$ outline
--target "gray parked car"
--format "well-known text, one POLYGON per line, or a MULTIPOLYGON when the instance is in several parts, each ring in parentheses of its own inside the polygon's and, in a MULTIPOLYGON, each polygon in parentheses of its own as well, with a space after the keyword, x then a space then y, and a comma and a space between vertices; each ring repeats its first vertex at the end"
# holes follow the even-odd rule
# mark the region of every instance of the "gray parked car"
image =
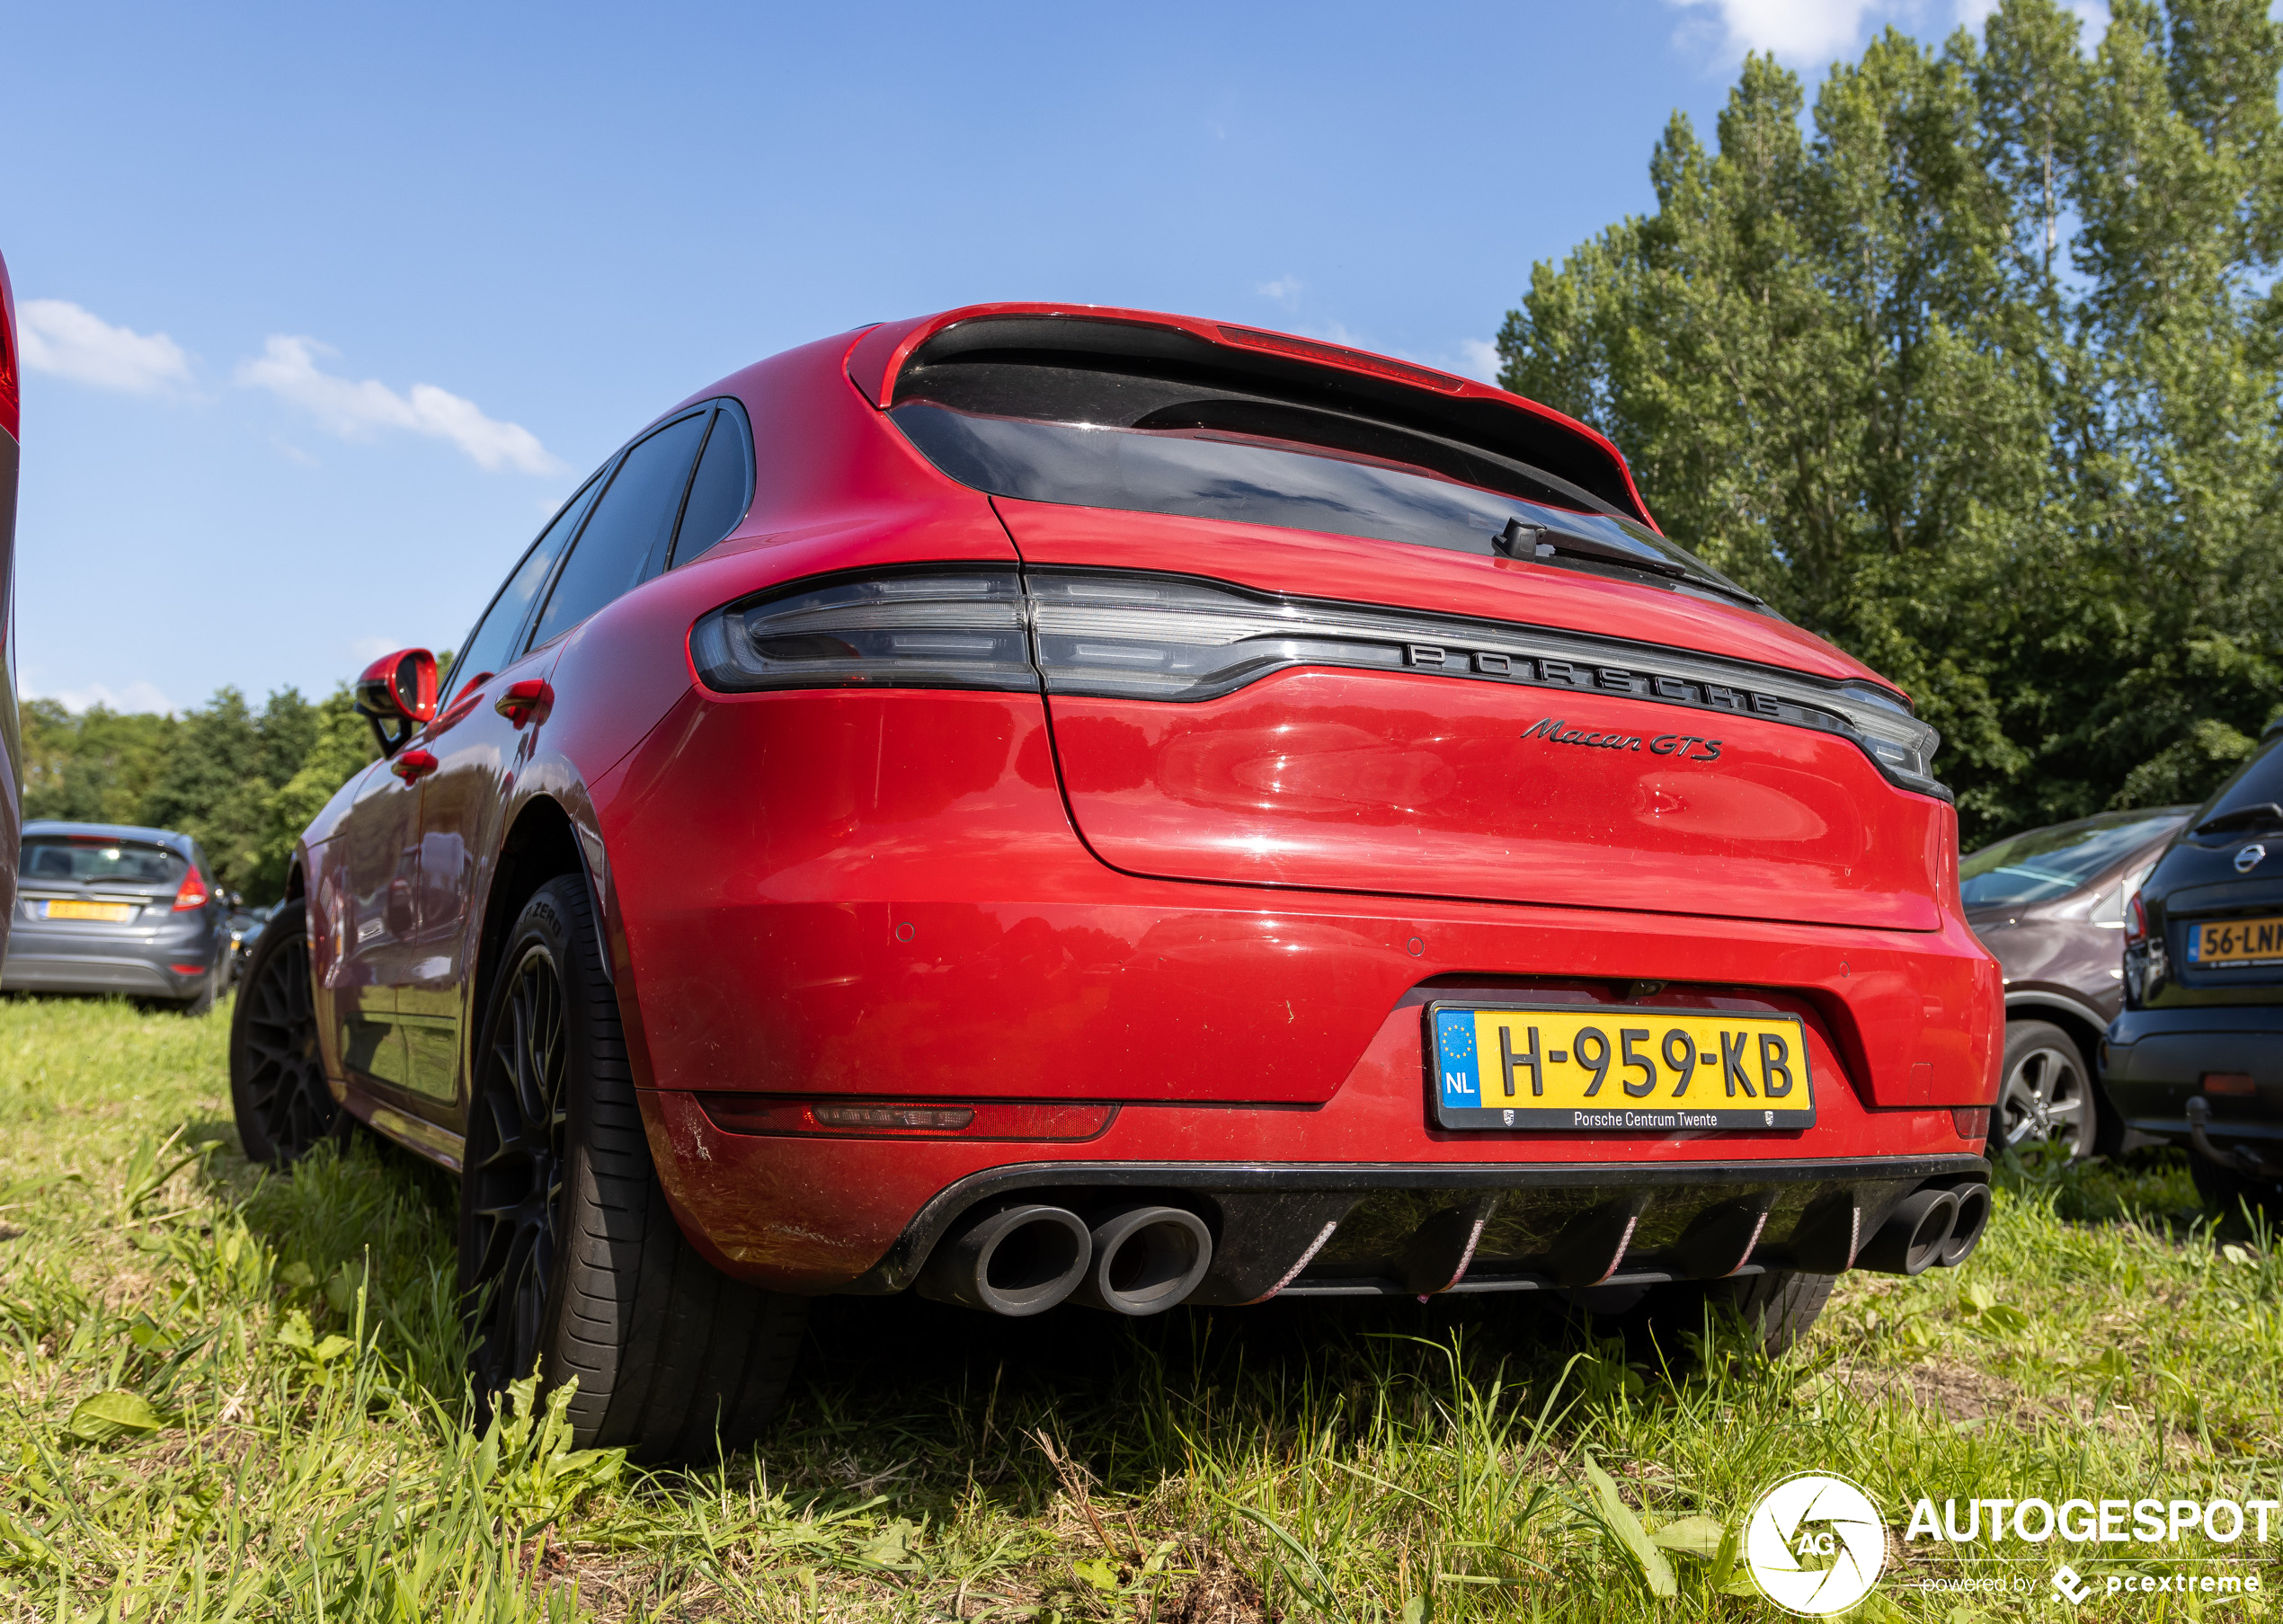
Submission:
POLYGON ((2193 808, 2168 807, 2106 813, 2014 835, 1967 856, 1961 865, 1961 891, 1968 922, 2001 964, 2005 979, 2006 1042, 1993 1145, 2048 1140, 2063 1145, 2076 1158, 2121 1149, 2127 1126, 2096 1083, 2096 1053, 2102 1032, 2123 1005, 2123 949, 2128 901, 2193 808))
POLYGON ((229 898, 213 886, 203 855, 190 836, 162 830, 42 821, 23 825, 17 898, 0 977, 0 990, 124 995, 173 1005, 188 1014, 203 1014, 229 982, 229 898))

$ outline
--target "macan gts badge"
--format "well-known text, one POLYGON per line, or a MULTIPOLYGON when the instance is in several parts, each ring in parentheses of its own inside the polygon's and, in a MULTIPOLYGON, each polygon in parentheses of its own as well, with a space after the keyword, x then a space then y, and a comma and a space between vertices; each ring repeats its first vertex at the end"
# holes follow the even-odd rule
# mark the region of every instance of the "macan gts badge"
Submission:
POLYGON ((579 1383, 568 1411, 579 1442, 687 1459, 751 1439, 779 1403, 813 1298, 911 1291, 1001 1316, 1440 1292, 1560 1291, 1592 1312, 1695 1327, 1708 1303, 1734 1306, 1778 1350, 1811 1324, 1839 1273, 1956 1265, 1983 1229, 2000 1027, 1998 972, 1961 917, 1955 813, 1905 696, 1662 535, 1614 447, 1574 420, 1492 387, 1352 350, 1245 327, 1130 310, 999 304, 877 326, 798 348, 720 381, 643 427, 511 561, 448 673, 418 649, 375 663, 357 689, 385 751, 306 830, 234 1016, 232 1086, 248 1153, 283 1164, 355 1122, 456 1171, 473 1381, 486 1395, 529 1370, 579 1383))

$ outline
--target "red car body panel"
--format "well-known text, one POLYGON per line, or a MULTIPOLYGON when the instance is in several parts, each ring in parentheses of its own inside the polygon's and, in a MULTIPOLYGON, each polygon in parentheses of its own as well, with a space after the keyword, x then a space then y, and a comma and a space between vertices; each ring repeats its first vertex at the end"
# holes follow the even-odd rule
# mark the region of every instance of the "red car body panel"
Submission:
POLYGON ((1589 695, 1552 703, 1540 695, 1455 682, 1426 697, 1410 674, 1301 670, 1272 676, 1222 699, 1178 708, 1143 700, 1055 697, 1053 733, 1073 815, 1093 850, 1120 869, 1173 877, 1923 930, 1937 927, 1938 837, 1948 807, 1888 785, 1852 743, 1746 717, 1681 722, 1630 698, 1589 695), (1640 740, 1651 749, 1560 748, 1544 738, 1532 742, 1541 759, 1516 764, 1516 735, 1550 716, 1596 740, 1640 740), (1713 734, 1720 768, 1690 753, 1698 739, 1682 724, 1713 734))
MULTIPOLYGON (((1522 563, 1268 528, 993 499, 942 475, 882 414, 899 367, 932 332, 1017 306, 982 307, 805 345, 689 397, 742 402, 760 458, 751 508, 726 539, 631 590, 563 636, 455 694, 420 740, 440 766, 411 786, 375 765, 311 825, 301 851, 326 1069, 358 1114, 443 1161, 455 1159, 483 1004, 491 902, 533 817, 567 820, 595 897, 657 1162, 684 1229, 725 1269, 787 1291, 857 1288, 958 1180, 1008 1168, 1142 1166, 1691 1168, 1969 1156, 1950 1109, 1993 1099, 2000 1026, 1998 972, 1961 918, 1952 808, 1886 781, 1853 743, 1740 715, 1711 727, 1613 694, 1563 697, 1560 714, 1587 731, 1723 734, 1719 773, 1636 750, 1516 749, 1542 697, 1405 674, 1299 668, 1201 704, 875 688, 725 694, 699 681, 688 647, 693 624, 726 602, 809 576, 941 562, 1158 569, 1309 596, 1609 635, 1838 683, 1879 681, 1855 661, 1781 620, 1649 588, 1522 563), (1599 998, 1630 982, 1671 986, 1665 998, 1803 1016, 1818 1088, 1816 1126, 1781 1133, 1452 1133, 1431 1126, 1420 1033, 1426 998, 1562 989, 1599 998), (701 1102, 736 1097, 1095 1102, 1116 1108, 1085 1140, 736 1131, 701 1102), (540 679, 552 700, 511 719, 494 707, 511 685, 540 679)), ((1463 379, 1417 385, 1568 429, 1629 474, 1608 443, 1554 413, 1463 379)), ((1173 324, 1221 344, 1229 329, 1142 313, 1084 314, 1173 324)))
POLYGON ((0 259, 0 681, 5 684, 0 690, 0 947, 4 947, 15 907, 22 813, 21 782, 23 769, 15 684, 14 539, 21 444, 21 374, 15 308, 5 259, 0 259))

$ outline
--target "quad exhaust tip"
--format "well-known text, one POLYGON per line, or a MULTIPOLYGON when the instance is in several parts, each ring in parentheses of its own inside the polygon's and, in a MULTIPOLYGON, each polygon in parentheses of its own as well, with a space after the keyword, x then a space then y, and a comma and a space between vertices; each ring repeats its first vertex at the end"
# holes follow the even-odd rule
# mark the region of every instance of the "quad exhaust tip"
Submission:
POLYGON ((1074 1212, 1053 1205, 1022 1203, 984 1212, 935 1248, 915 1284, 921 1296, 1016 1318, 1039 1314, 1066 1300, 1086 1277, 1094 1249, 1088 1227, 1074 1212))
POLYGON ((1198 1216, 1184 1209, 1158 1205, 1133 1205, 1097 1214, 1091 1227, 1092 1257, 1071 1299, 1085 1306, 1134 1317, 1160 1313, 1185 1300, 1204 1278, 1213 1259, 1211 1231, 1198 1216))
POLYGON ((1958 1198, 1958 1212, 1950 1232, 1937 1260, 1939 1266, 1956 1267, 1976 1249, 1986 1229, 1992 1211, 1992 1198, 1989 1185, 1975 1182, 1954 1186, 1951 1193, 1958 1198))
MULTIPOLYGON (((1951 1261, 1946 1255, 1962 1211, 1959 1194, 1945 1188, 1923 1187, 1903 1199, 1861 1252, 1857 1266, 1874 1272, 1914 1277, 1934 1265, 1951 1261)), ((1957 1255, 1961 1259, 1978 1237, 1978 1229, 1963 1243, 1957 1255)), ((1981 1195, 1981 1211, 1986 1218, 1986 1191, 1981 1195)))
POLYGON ((1070 1299, 1088 1307, 1137 1318, 1160 1312, 1187 1299, 1209 1269, 1213 1251, 1211 1231, 1196 1214, 1177 1207, 1134 1203, 1098 1211, 1086 1219, 1063 1207, 1042 1203, 1015 1203, 969 1215, 932 1253, 915 1283, 921 1296, 1016 1318, 1038 1314, 1070 1299))

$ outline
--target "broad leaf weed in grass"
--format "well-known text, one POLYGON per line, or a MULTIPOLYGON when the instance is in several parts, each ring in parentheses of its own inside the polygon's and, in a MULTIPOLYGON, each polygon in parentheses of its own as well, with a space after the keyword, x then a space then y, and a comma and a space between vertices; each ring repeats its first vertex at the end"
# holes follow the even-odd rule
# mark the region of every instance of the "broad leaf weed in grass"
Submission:
MULTIPOLYGON (((2206 1226, 2175 1153, 2074 1168, 2031 1158, 2003 1168, 1991 1235, 1968 1266, 1910 1281, 1852 1275, 1805 1344, 1779 1361, 1748 1352, 1738 1326, 1710 1319, 1674 1346, 1626 1345, 1550 1300, 1484 1298, 1180 1312, 1135 1323, 1073 1309, 1010 1323, 910 1299, 822 1300, 784 1421, 758 1451, 698 1469, 649 1473, 568 1443, 558 1397, 520 1387, 488 1432, 472 1433, 452 1292, 451 1183, 363 1137, 278 1176, 244 1163, 227 1114, 226 1011, 195 1021, 104 1002, 0 1000, 0 1614, 38 1620, 1016 1620, 1251 1624, 1256 1620, 1772 1620, 1737 1554, 1739 1522, 1761 1488, 1796 1469, 1834 1469, 1867 1485, 1900 1527, 1914 1497, 2282 1497, 2283 1265, 2254 1227, 2206 1226)), ((2053 1547, 2033 1549, 2032 1587, 1959 1605, 1918 1584, 1964 1571, 1957 1547, 1912 1543, 1861 1617, 1961 1623, 2045 1615, 2053 1547)), ((2135 1617, 2198 1616, 2195 1597, 2155 1596, 2135 1617)))

